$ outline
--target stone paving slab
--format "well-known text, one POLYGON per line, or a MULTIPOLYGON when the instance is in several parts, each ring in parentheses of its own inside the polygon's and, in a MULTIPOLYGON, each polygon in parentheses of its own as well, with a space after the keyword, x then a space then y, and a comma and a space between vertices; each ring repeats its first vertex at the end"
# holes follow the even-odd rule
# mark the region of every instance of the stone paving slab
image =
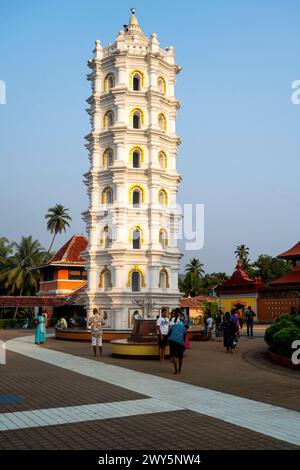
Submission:
POLYGON ((0 403, 0 413, 46 408, 51 408, 117 401, 130 400, 145 398, 143 394, 137 393, 88 377, 83 377, 77 373, 60 368, 53 365, 49 364, 14 353, 7 351, 7 365, 0 365, 0 395, 16 395, 20 400, 19 402, 5 403, 0 403))
POLYGON ((188 411, 177 411, 151 415, 135 416, 100 421, 96 421, 45 427, 2 432, 0 438, 0 449, 42 449, 53 450, 57 449, 74 450, 87 450, 91 449, 106 450, 116 450, 120 449, 133 450, 159 449, 164 450, 209 450, 234 449, 257 450, 274 449, 272 450, 299 449, 299 447, 271 438, 261 434, 228 424, 219 420, 188 411))

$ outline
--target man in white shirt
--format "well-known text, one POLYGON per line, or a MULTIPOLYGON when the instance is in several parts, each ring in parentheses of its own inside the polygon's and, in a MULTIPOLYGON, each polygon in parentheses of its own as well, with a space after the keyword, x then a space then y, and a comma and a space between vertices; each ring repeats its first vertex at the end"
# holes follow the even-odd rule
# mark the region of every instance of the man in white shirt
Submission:
POLYGON ((207 331, 207 339, 211 339, 212 337, 213 320, 210 313, 209 313, 206 321, 207 331))
POLYGON ((156 328, 158 337, 158 341, 160 357, 160 361, 163 362, 165 358, 165 350, 167 343, 168 339, 169 325, 169 318, 167 318, 167 310, 162 308, 161 315, 157 320, 156 324, 156 328))

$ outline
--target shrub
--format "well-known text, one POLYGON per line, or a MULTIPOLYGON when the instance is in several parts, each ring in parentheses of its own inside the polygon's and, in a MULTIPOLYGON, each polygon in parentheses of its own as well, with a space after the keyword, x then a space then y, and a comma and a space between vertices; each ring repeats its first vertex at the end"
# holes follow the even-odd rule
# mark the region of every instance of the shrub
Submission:
POLYGON ((5 328, 6 324, 6 321, 4 320, 0 320, 0 329, 3 328, 5 328))
POLYGON ((7 322, 7 323, 6 327, 13 328, 15 328, 17 325, 17 320, 13 319, 9 319, 7 322))
POLYGON ((271 345, 271 351, 279 355, 287 357, 291 357, 293 350, 291 346, 294 340, 300 339, 300 328, 293 326, 288 326, 284 327, 278 331, 273 335, 271 345))
POLYGON ((279 331, 284 328, 290 327, 294 326, 293 319, 293 317, 289 316, 284 316, 279 319, 277 319, 275 323, 273 325, 266 329, 264 338, 268 345, 271 346, 273 339, 274 335, 279 331))

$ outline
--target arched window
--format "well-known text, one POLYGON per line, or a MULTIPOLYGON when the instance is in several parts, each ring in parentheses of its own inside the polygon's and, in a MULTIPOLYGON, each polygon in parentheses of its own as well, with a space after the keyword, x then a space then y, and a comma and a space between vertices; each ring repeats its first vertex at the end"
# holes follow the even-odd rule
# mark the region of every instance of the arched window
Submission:
POLYGON ((139 73, 137 72, 136 72, 133 77, 133 90, 136 91, 140 91, 141 89, 141 77, 139 73))
POLYGON ((141 276, 139 272, 135 271, 132 273, 131 284, 133 293, 141 290, 141 276))
POLYGON ((112 204, 113 200, 113 192, 111 187, 105 187, 102 193, 102 204, 106 204, 107 205, 112 204))
POLYGON ((110 248, 112 243, 112 236, 111 229, 106 225, 103 229, 101 239, 101 244, 105 245, 104 246, 104 248, 110 248))
POLYGON ((165 269, 167 268, 163 268, 160 270, 159 277, 159 282, 158 287, 164 289, 170 288, 169 287, 169 275, 167 270, 165 269))
POLYGON ((139 150, 137 149, 136 148, 133 152, 132 158, 133 168, 140 168, 141 164, 141 155, 139 150))
POLYGON ((140 70, 136 69, 130 72, 130 85, 134 91, 140 91, 142 88, 144 84, 144 73, 140 70))
POLYGON ((109 110, 104 114, 103 121, 103 126, 105 129, 109 129, 114 123, 114 116, 113 111, 109 110))
POLYGON ((168 245, 168 241, 167 234, 166 230, 162 228, 159 232, 159 242, 162 248, 165 249, 168 245))
POLYGON ((135 184, 129 188, 129 202, 134 204, 139 204, 143 202, 144 203, 145 198, 145 194, 144 189, 141 185, 135 184))
POLYGON ((134 206, 139 206, 141 202, 141 192, 139 188, 135 188, 133 191, 132 199, 133 205, 134 206))
POLYGON ((160 76, 159 76, 157 80, 157 84, 159 91, 165 95, 166 93, 166 82, 164 78, 160 76))
POLYGON ((143 270, 137 265, 133 265, 135 266, 128 272, 128 278, 127 287, 131 287, 132 291, 140 291, 142 287, 146 287, 145 278, 143 270))
POLYGON ((137 227, 133 230, 132 235, 132 248, 135 249, 140 249, 141 247, 141 231, 137 227))
POLYGON ((139 111, 136 111, 133 116, 133 128, 135 129, 139 129, 141 126, 141 117, 139 111))
POLYGON ((129 162, 131 162, 134 169, 135 168, 140 168, 141 166, 141 164, 144 160, 144 151, 142 147, 137 145, 132 147, 131 148, 129 152, 129 162))
POLYGON ((166 191, 164 189, 160 189, 162 190, 159 190, 158 198, 159 200, 159 204, 162 205, 167 205, 168 203, 168 197, 166 191))
POLYGON ((164 151, 160 151, 158 157, 160 166, 162 169, 166 169, 167 167, 167 156, 165 152, 164 151))
POLYGON ((162 131, 166 131, 167 125, 167 123, 165 115, 162 113, 161 112, 158 116, 158 125, 162 131))
POLYGON ((111 148, 107 148, 103 153, 103 160, 102 158, 103 166, 107 168, 113 166, 114 162, 114 156, 113 151, 111 148))
POLYGON ((107 74, 104 80, 104 91, 108 92, 109 91, 115 86, 115 78, 113 73, 108 73, 110 74, 107 74))
POLYGON ((100 288, 104 288, 105 290, 112 287, 111 277, 111 273, 106 264, 100 274, 100 281, 99 286, 100 288))
POLYGON ((140 129, 144 123, 144 113, 142 109, 137 107, 131 110, 131 119, 132 125, 134 129, 140 129))

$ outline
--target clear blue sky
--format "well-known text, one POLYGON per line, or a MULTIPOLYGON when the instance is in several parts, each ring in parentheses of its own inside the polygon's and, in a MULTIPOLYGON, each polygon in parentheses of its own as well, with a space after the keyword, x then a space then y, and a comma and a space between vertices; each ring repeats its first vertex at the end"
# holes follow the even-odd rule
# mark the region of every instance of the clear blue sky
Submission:
POLYGON ((300 136, 300 107, 291 103, 291 82, 300 78, 299 51, 299 29, 300 1, 253 0, 159 1, 47 0, 2 0, 1 6, 0 51, 0 79, 7 83, 7 105, 0 105, 0 150, 1 162, 0 235, 18 241, 22 235, 31 234, 47 247, 51 239, 45 228, 44 215, 47 209, 59 202, 70 209, 73 220, 71 230, 57 240, 55 249, 73 233, 85 231, 80 213, 87 208, 87 199, 81 175, 88 169, 88 157, 83 138, 89 130, 86 99, 91 91, 85 77, 87 71, 86 60, 91 57, 95 39, 100 39, 103 45, 114 40, 117 33, 128 20, 130 6, 137 6, 137 16, 146 35, 156 31, 162 47, 174 45, 177 61, 184 69, 178 77, 176 93, 182 104, 178 117, 177 130, 183 141, 178 158, 178 168, 183 177, 179 198, 180 203, 205 203, 205 245, 201 251, 186 253, 183 262, 195 256, 200 258, 207 271, 232 271, 234 264, 234 249, 238 243, 248 244, 253 260, 260 253, 276 255, 300 240, 299 152, 300 136))

